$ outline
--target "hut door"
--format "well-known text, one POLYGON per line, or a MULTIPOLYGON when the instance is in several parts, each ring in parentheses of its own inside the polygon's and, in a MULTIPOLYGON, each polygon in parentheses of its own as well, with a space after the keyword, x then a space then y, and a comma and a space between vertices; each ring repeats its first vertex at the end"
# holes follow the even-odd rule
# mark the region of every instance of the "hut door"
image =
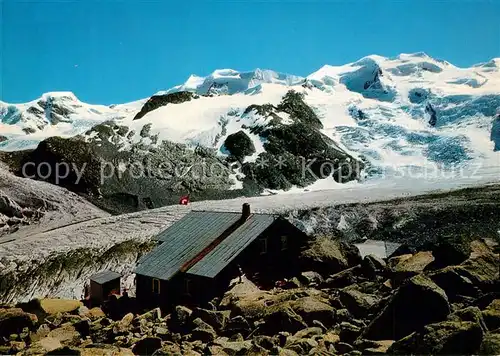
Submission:
POLYGON ((160 280, 158 279, 153 279, 152 282, 152 290, 154 294, 160 294, 160 280))

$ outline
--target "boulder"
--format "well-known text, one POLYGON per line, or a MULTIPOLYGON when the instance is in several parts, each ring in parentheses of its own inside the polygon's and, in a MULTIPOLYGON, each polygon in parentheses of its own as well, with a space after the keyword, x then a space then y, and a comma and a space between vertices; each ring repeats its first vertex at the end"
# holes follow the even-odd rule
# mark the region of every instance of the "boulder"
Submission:
POLYGON ((364 257, 361 266, 364 274, 368 277, 374 277, 378 275, 384 274, 387 268, 386 262, 381 258, 377 256, 371 254, 364 257))
POLYGON ((166 328, 162 327, 156 327, 154 331, 155 336, 156 336, 165 341, 170 339, 171 335, 170 331, 166 328))
POLYGON ((76 346, 80 342, 81 336, 73 325, 69 324, 66 324, 49 332, 48 337, 58 340, 63 346, 76 346))
POLYGON ((122 333, 127 331, 131 328, 133 320, 134 320, 134 314, 130 313, 128 313, 117 323, 115 329, 116 333, 122 333))
POLYGON ((326 287, 333 288, 342 288, 354 284, 358 281, 359 277, 362 272, 361 264, 353 267, 346 269, 338 273, 334 274, 327 278, 324 284, 326 287))
POLYGON ((166 342, 162 344, 162 348, 154 352, 152 355, 157 356, 163 355, 174 356, 182 356, 182 352, 180 346, 172 342, 166 342))
POLYGON ((498 291, 500 287, 500 259, 497 254, 490 252, 477 256, 473 258, 471 257, 456 268, 457 273, 469 279, 484 292, 489 292, 498 291))
POLYGON ((354 266, 360 264, 362 259, 359 251, 354 245, 350 245, 344 242, 327 237, 320 236, 314 239, 310 244, 307 250, 302 253, 301 260, 303 265, 303 269, 316 271, 324 275, 333 274, 354 266))
POLYGON ((185 326, 189 321, 191 319, 192 311, 192 310, 184 306, 178 305, 177 307, 176 305, 173 315, 174 316, 173 320, 181 326, 185 326))
POLYGON ((239 315, 230 319, 226 324, 224 330, 225 334, 232 335, 239 333, 245 336, 249 335, 251 331, 251 327, 249 323, 243 316, 239 315))
POLYGON ((74 323, 73 326, 74 326, 76 331, 84 338, 90 335, 91 324, 89 319, 84 319, 74 323))
POLYGON ((199 340, 205 343, 212 342, 217 336, 217 334, 213 327, 208 324, 201 319, 202 318, 198 318, 194 320, 193 319, 193 323, 196 327, 192 330, 191 335, 192 340, 199 340))
POLYGON ((482 310, 486 309, 495 299, 499 299, 500 297, 500 292, 492 292, 484 294, 480 297, 475 299, 473 305, 478 307, 482 310))
POLYGON ((450 302, 461 301, 463 296, 476 297, 480 294, 479 288, 474 285, 470 279, 458 273, 456 266, 449 266, 434 272, 433 272, 428 275, 438 286, 444 290, 448 297, 450 302))
POLYGON ((339 322, 344 322, 342 321, 349 322, 354 318, 347 308, 342 308, 336 310, 336 320, 339 322))
POLYGON ((137 319, 140 320, 142 319, 148 321, 153 322, 157 322, 161 320, 161 312, 160 308, 156 308, 143 314, 138 316, 137 319))
POLYGON ((24 328, 33 329, 37 321, 37 317, 32 314, 24 312, 21 308, 9 308, 7 309, 0 309, 0 338, 3 336, 7 337, 12 334, 18 334, 22 332, 24 328))
POLYGON ((424 327, 423 331, 419 332, 415 332, 395 342, 388 350, 388 354, 400 354, 404 355, 413 354, 433 354, 456 355, 477 354, 481 345, 483 336, 483 332, 479 324, 472 322, 467 322, 445 321, 438 323, 430 324, 424 327))
POLYGON ((299 331, 292 336, 293 338, 298 339, 307 338, 311 338, 317 335, 319 335, 323 334, 323 330, 321 328, 317 327, 311 327, 299 331))
POLYGON ((281 331, 286 331, 294 333, 298 331, 307 327, 307 325, 299 314, 298 314, 289 306, 284 306, 279 308, 276 308, 269 314, 264 319, 265 323, 261 325, 259 329, 262 334, 269 335, 274 335, 281 331))
POLYGON ((89 348, 80 348, 79 350, 81 356, 133 356, 134 354, 132 350, 111 345, 105 345, 108 347, 102 348, 95 347, 89 348))
POLYGON ((32 332, 30 335, 30 341, 33 343, 47 336, 51 330, 49 326, 47 324, 43 324, 39 326, 36 332, 32 332))
POLYGON ((412 278, 404 285, 399 288, 391 298, 386 306, 375 318, 365 330, 362 338, 374 340, 397 340, 421 328, 427 324, 444 320, 450 314, 450 306, 445 292, 440 288, 430 279, 422 275, 419 275, 412 278))
POLYGON ((360 327, 347 322, 341 322, 340 325, 340 334, 339 332, 340 340, 343 342, 351 343, 355 341, 358 337, 361 334, 362 330, 360 327))
POLYGON ((228 354, 223 350, 222 346, 216 345, 208 345, 205 351, 207 355, 222 356, 227 356, 228 354))
POLYGON ((63 346, 63 347, 56 349, 46 353, 45 355, 47 356, 51 355, 70 356, 70 355, 81 356, 81 350, 77 348, 67 346, 63 346))
POLYGON ((470 256, 471 252, 471 243, 470 238, 463 236, 455 236, 457 237, 443 239, 441 242, 435 243, 432 247, 432 252, 436 259, 434 265, 436 268, 440 268, 453 265, 457 265, 465 261, 470 256))
POLYGON ((22 351, 26 348, 26 343, 23 341, 11 341, 10 344, 10 353, 15 354, 16 354, 22 351))
POLYGON ((133 354, 138 355, 151 355, 156 351, 160 349, 161 349, 162 345, 161 339, 156 337, 147 337, 142 339, 135 343, 132 349, 133 354))
POLYGON ((53 315, 59 313, 63 314, 65 313, 69 313, 73 314, 73 312, 77 312, 79 308, 83 306, 82 302, 77 300, 57 299, 40 299, 39 302, 40 308, 42 312, 48 315, 53 315))
POLYGON ((95 320, 106 317, 106 315, 102 310, 102 309, 98 307, 93 307, 95 308, 87 309, 86 311, 81 309, 80 307, 79 315, 86 317, 92 320, 95 320))
MULTIPOLYGON (((108 323, 102 323, 98 321, 94 321, 96 322, 91 323, 91 336, 92 340, 96 343, 104 343, 108 342, 116 337, 116 334, 120 334, 117 329, 116 325, 104 325, 108 323)), ((123 332, 127 334, 130 332, 126 331, 127 332, 123 332)), ((106 320, 105 318, 100 321, 106 320)))
POLYGON ((335 345, 335 348, 339 354, 346 354, 350 352, 354 349, 353 346, 347 343, 343 342, 340 342, 335 345))
POLYGON ((42 354, 58 349, 62 347, 62 345, 60 341, 52 337, 45 337, 31 344, 30 347, 31 352, 29 352, 35 354, 37 353, 42 354))
POLYGON ((315 320, 319 321, 328 328, 333 325, 335 321, 335 309, 324 301, 316 297, 308 296, 294 301, 291 301, 290 304, 291 309, 301 317, 307 324, 312 325, 315 320))
POLYGON ((319 273, 312 271, 308 271, 306 272, 302 272, 298 279, 299 279, 299 282, 307 286, 307 285, 311 285, 313 284, 317 285, 322 283, 323 282, 323 278, 319 273))
POLYGON ((387 264, 388 268, 392 269, 397 265, 413 257, 413 254, 409 253, 406 254, 398 255, 390 258, 388 259, 387 264))
POLYGON ((312 327, 317 327, 324 331, 325 333, 328 329, 324 324, 317 320, 313 320, 312 325, 314 326, 312 327))
POLYGON ((359 350, 362 351, 363 355, 382 355, 387 354, 388 349, 391 347, 395 340, 369 340, 359 339, 354 343, 354 347, 359 350))
POLYGON ((292 339, 288 342, 287 343, 285 347, 286 349, 294 351, 300 355, 307 355, 314 348, 318 346, 318 342, 311 338, 304 338, 302 339, 292 339))
POLYGON ((311 349, 309 353, 310 355, 327 356, 333 355, 335 354, 334 352, 335 350, 333 346, 328 347, 323 343, 318 343, 318 346, 315 347, 311 349))
POLYGON ((194 309, 192 314, 192 318, 200 318, 208 324, 212 326, 214 329, 219 331, 223 329, 229 319, 230 314, 230 310, 220 311, 216 311, 199 308, 194 309))
POLYGON ((496 299, 492 301, 492 302, 486 309, 482 311, 482 315, 487 326, 489 330, 495 330, 500 328, 500 299, 496 299))
POLYGON ((244 276, 241 279, 241 283, 235 281, 231 284, 230 288, 224 295, 220 303, 219 307, 222 309, 229 309, 241 299, 246 299, 249 297, 256 298, 266 293, 260 290, 254 283, 244 276))
POLYGON ((339 295, 341 303, 348 309, 351 314, 358 318, 362 318, 367 316, 378 304, 380 299, 377 295, 371 294, 363 293, 354 287, 351 286, 340 290, 339 295))
POLYGON ((480 309, 477 307, 470 306, 456 311, 449 315, 448 320, 455 321, 469 321, 474 322, 481 326, 482 331, 487 333, 488 329, 482 316, 480 309))
POLYGON ((213 341, 214 345, 217 345, 221 347, 223 352, 229 355, 242 355, 247 354, 252 347, 252 343, 250 340, 244 341, 243 340, 237 341, 231 341, 219 338, 213 341))
POLYGON ((289 349, 283 348, 279 347, 281 348, 278 348, 278 356, 299 356, 299 354, 298 353, 294 351, 289 349))
POLYGON ((500 333, 491 333, 485 335, 481 344, 479 352, 480 355, 500 355, 500 333))
POLYGON ((252 343, 262 348, 270 351, 276 346, 277 340, 274 339, 270 336, 260 335, 253 337, 252 343))
POLYGON ((235 334, 231 335, 228 340, 231 341, 235 341, 233 342, 239 341, 237 342, 241 341, 244 341, 244 338, 242 334, 240 333, 235 334))
POLYGON ((434 257, 431 252, 423 251, 424 252, 419 252, 411 256, 411 257, 400 260, 396 265, 391 268, 392 271, 396 280, 400 281, 418 274, 424 271, 425 268, 434 261, 434 257))
POLYGON ((330 331, 321 336, 321 338, 323 341, 327 346, 328 347, 330 345, 334 345, 340 342, 340 336, 332 331, 330 331))

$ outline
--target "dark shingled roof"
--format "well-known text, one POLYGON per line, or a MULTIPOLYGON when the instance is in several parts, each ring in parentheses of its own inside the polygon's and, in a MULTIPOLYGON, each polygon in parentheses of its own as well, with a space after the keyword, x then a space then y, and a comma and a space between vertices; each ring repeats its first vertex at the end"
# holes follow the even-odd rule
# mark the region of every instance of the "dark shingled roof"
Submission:
POLYGON ((99 284, 103 284, 121 277, 121 274, 112 271, 106 270, 102 271, 95 274, 90 277, 90 280, 99 284))
POLYGON ((276 219, 270 215, 264 215, 254 214, 246 222, 225 239, 213 250, 188 270, 187 273, 211 278, 215 277, 225 267, 241 252, 271 225, 276 219))
POLYGON ((190 261, 203 251, 206 247, 241 218, 241 213, 209 212, 204 212, 194 211, 189 213, 162 233, 156 238, 163 243, 141 259, 135 273, 143 275, 168 280, 176 274, 184 264, 190 261))
POLYGON ((176 222, 157 236, 155 239, 162 242, 175 240, 185 242, 192 239, 197 239, 208 233, 219 235, 234 223, 241 217, 241 213, 222 212, 192 211, 176 222))

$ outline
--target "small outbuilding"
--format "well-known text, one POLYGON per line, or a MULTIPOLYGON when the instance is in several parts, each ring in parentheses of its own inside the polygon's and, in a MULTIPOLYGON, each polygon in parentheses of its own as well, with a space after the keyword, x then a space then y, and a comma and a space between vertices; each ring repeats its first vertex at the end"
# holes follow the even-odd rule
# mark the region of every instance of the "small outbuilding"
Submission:
POLYGON ((90 277, 90 299, 92 303, 100 304, 107 300, 111 294, 119 294, 121 290, 121 274, 109 270, 105 270, 95 274, 90 277))
POLYGON ((368 239, 361 243, 355 244, 363 258, 368 255, 374 255, 380 258, 388 258, 392 256, 392 255, 401 245, 400 243, 388 242, 390 241, 372 240, 368 239))
POLYGON ((294 268, 298 266, 297 262, 301 248, 308 238, 304 233, 284 218, 270 214, 260 214, 252 213, 248 204, 244 204, 241 212, 192 211, 157 236, 158 246, 140 260, 136 270, 136 297, 142 305, 167 307, 178 304, 199 305, 226 290, 231 280, 243 274, 268 281, 295 273, 294 268))

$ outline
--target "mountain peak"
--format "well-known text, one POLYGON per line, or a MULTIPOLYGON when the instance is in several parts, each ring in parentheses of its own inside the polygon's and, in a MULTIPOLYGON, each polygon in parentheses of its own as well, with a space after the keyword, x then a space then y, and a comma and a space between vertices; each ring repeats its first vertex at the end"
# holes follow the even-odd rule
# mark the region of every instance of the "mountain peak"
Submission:
POLYGON ((433 59, 427 53, 423 52, 416 52, 412 53, 402 53, 396 57, 399 59, 418 58, 428 58, 433 59))
POLYGON ((75 94, 73 92, 67 91, 56 91, 52 92, 47 92, 43 94, 42 95, 40 99, 46 101, 46 100, 57 99, 64 99, 74 101, 79 101, 75 94))
POLYGON ((184 84, 174 87, 164 92, 160 92, 159 94, 171 93, 181 91, 191 91, 200 94, 233 94, 243 92, 264 83, 271 84, 279 84, 288 86, 298 84, 304 81, 303 77, 277 72, 270 70, 258 68, 252 71, 239 71, 232 69, 217 69, 207 76, 203 77, 196 75, 191 75, 184 84))

